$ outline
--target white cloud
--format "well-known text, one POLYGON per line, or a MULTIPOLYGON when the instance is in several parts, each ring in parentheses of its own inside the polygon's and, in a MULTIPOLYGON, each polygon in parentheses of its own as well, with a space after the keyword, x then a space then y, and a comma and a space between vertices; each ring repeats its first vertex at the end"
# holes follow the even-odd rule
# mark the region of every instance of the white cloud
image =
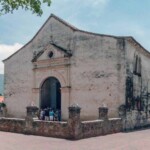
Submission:
POLYGON ((0 73, 4 73, 4 66, 2 60, 6 59, 8 57, 16 51, 23 46, 23 45, 19 43, 16 43, 12 45, 0 44, 0 73))

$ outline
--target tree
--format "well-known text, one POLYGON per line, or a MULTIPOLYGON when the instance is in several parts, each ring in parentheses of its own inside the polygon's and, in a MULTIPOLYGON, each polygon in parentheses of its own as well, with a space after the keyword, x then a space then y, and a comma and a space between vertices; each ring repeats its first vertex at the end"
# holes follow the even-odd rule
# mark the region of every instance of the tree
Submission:
POLYGON ((9 13, 13 13, 14 10, 18 10, 20 8, 27 10, 30 10, 31 12, 36 14, 40 16, 42 15, 43 11, 41 7, 42 2, 43 3, 46 3, 49 7, 51 3, 51 0, 0 0, 0 15, 6 14, 9 13))

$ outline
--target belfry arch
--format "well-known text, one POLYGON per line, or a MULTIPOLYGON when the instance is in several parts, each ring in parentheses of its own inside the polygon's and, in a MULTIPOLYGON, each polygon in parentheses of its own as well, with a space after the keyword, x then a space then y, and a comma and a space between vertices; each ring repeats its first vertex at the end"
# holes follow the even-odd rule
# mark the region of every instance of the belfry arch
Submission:
POLYGON ((54 77, 49 77, 45 79, 41 86, 40 91, 40 108, 43 109, 48 107, 53 109, 56 110, 61 110, 61 85, 58 79, 54 77))

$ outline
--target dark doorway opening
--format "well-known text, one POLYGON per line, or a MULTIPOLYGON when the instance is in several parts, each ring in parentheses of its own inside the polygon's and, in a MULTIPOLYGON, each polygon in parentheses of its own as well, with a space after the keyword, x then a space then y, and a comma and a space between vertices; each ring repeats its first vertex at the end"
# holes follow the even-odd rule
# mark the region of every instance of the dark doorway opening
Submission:
POLYGON ((60 92, 61 85, 59 81, 54 77, 51 77, 47 78, 44 82, 41 87, 41 101, 40 105, 41 109, 44 109, 48 107, 53 109, 54 110, 60 110, 61 112, 61 90, 60 92))

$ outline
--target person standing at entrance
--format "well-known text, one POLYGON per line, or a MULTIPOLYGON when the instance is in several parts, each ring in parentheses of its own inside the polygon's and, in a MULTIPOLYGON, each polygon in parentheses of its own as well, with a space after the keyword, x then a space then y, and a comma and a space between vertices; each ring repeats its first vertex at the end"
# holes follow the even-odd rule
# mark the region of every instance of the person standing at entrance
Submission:
POLYGON ((45 120, 48 121, 49 121, 49 108, 46 108, 45 111, 45 120))
POLYGON ((58 110, 58 121, 61 121, 61 112, 62 111, 58 110))
POLYGON ((41 108, 40 115, 40 120, 44 120, 45 118, 45 111, 42 109, 41 108))
POLYGON ((54 121, 54 113, 53 109, 50 109, 49 113, 50 121, 54 121))

